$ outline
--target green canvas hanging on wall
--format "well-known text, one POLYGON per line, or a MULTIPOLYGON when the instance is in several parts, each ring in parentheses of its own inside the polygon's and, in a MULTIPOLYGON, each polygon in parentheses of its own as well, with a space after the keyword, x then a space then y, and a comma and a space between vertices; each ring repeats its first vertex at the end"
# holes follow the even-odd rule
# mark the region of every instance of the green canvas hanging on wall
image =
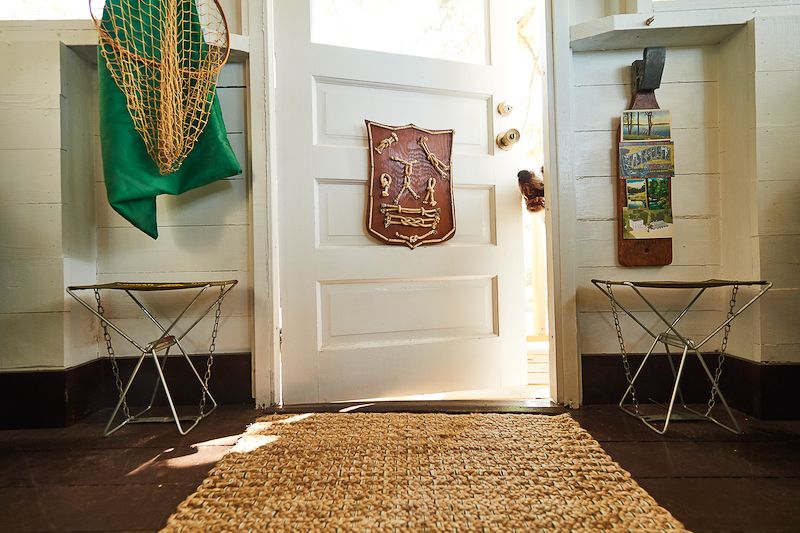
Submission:
POLYGON ((178 64, 161 53, 161 46, 167 39, 157 17, 147 16, 160 9, 162 0, 106 0, 103 17, 98 23, 101 37, 98 59, 100 127, 104 175, 109 202, 116 212, 152 238, 158 238, 156 197, 161 194, 178 194, 242 172, 230 145, 215 88, 216 70, 210 83, 198 88, 197 71, 190 71, 193 62, 198 63, 210 50, 208 42, 209 31, 201 27, 195 0, 181 0, 163 3, 183 6, 177 39, 164 49, 176 51, 178 64), (172 90, 167 85, 163 70, 177 65, 182 69, 179 76, 173 76, 172 90), (141 111, 148 99, 160 108, 149 114, 141 111), (137 14, 129 19, 135 22, 114 20, 115 13, 137 14), (179 34, 188 32, 202 39, 181 39, 179 34), (135 52, 137 62, 130 61, 130 50, 135 52), (178 110, 171 119, 167 111, 178 110), (121 66, 120 56, 129 62, 121 66), (192 114, 192 105, 199 109, 192 114))

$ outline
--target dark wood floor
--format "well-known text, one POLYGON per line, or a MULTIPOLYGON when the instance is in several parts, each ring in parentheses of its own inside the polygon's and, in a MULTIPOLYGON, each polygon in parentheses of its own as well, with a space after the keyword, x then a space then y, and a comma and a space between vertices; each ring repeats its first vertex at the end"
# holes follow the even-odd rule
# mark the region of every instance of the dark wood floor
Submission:
MULTIPOLYGON (((148 531, 158 529, 181 500, 193 491, 216 461, 226 453, 237 437, 260 412, 244 407, 222 407, 186 437, 180 437, 170 425, 142 425, 126 427, 108 439, 100 436, 107 412, 103 412, 67 429, 0 431, 0 531, 148 531)), ((761 422, 743 418, 745 434, 736 436, 705 422, 675 423, 666 437, 660 437, 611 406, 590 406, 571 413, 624 468, 628 469, 643 487, 693 531, 800 531, 800 422, 761 422)), ((536 412, 541 410, 519 403, 502 409, 500 404, 483 402, 479 409, 512 412, 536 412)), ((436 405, 458 413, 469 409, 462 403, 436 405)), ((408 409, 424 409, 421 404, 408 409)))

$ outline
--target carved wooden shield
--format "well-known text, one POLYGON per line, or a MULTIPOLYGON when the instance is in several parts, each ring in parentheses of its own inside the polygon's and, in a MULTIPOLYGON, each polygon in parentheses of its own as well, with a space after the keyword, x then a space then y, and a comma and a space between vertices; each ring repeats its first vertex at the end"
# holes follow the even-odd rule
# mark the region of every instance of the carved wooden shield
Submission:
POLYGON ((369 195, 367 209, 367 229, 372 236, 388 244, 405 245, 413 249, 422 244, 437 244, 452 238, 455 233, 455 215, 452 185, 452 156, 453 130, 426 130, 411 124, 397 127, 384 125, 367 120, 370 160, 369 195))

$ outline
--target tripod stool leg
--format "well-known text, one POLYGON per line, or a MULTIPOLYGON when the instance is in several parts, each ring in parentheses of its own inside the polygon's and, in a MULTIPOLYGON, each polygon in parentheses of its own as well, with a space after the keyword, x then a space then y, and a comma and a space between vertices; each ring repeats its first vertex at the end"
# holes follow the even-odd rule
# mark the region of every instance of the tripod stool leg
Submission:
MULTIPOLYGON (((672 360, 672 355, 669 348, 669 343, 668 345, 665 341, 664 345, 666 350, 667 358, 673 377, 677 382, 677 375, 674 362, 672 360)), ((678 385, 678 398, 682 406, 685 408, 687 407, 685 400, 682 393, 682 389, 678 385)))
POLYGON ((708 414, 704 416, 721 427, 735 434, 740 434, 741 430, 736 419, 733 414, 725 398, 714 379, 712 374, 702 356, 702 353, 697 349, 694 350, 707 376, 711 382, 712 388, 722 402, 725 409, 729 417, 733 424, 733 427, 724 424, 708 414))
POLYGON ((650 427, 660 434, 664 434, 667 430, 673 410, 676 396, 680 387, 680 381, 687 356, 688 350, 688 346, 685 346, 683 352, 677 373, 666 417, 664 423, 663 427, 660 431, 653 425, 645 421, 650 427))
MULTIPOLYGON (((147 407, 135 416, 139 416, 149 411, 153 407, 160 383, 159 377, 156 377, 152 393, 147 407)), ((161 358, 161 363, 162 372, 165 368, 169 353, 169 347, 161 358)), ((158 358, 155 359, 158 361, 158 358)))
POLYGON ((201 377, 188 355, 183 348, 179 340, 175 342, 178 347, 201 387, 202 389, 211 401, 213 405, 212 409, 204 413, 202 411, 199 415, 198 421, 213 412, 217 407, 217 403, 207 387, 207 385, 201 377))
POLYGON ((186 435, 191 428, 184 430, 180 422, 180 420, 164 375, 163 371, 159 363, 155 350, 150 352, 153 356, 157 372, 162 385, 171 411, 178 430, 181 435, 186 435))
POLYGON ((650 347, 636 371, 634 375, 631 379, 625 392, 619 402, 618 407, 626 413, 638 418, 642 417, 638 412, 638 405, 636 412, 632 411, 625 407, 624 403, 627 397, 634 388, 635 383, 637 379, 658 342, 658 337, 656 337, 650 347))
POLYGON ((128 416, 123 422, 111 429, 111 426, 124 402, 125 402, 127 394, 143 362, 147 352, 142 352, 133 371, 120 396, 108 422, 103 432, 103 436, 108 436, 115 432, 130 421, 133 417, 128 416))

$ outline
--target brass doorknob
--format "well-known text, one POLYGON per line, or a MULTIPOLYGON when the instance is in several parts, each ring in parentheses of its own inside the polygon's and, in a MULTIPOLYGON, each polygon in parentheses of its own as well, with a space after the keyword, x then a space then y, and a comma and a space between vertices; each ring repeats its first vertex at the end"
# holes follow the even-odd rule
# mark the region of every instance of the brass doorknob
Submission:
POLYGON ((512 128, 497 135, 496 139, 496 143, 499 148, 503 150, 509 150, 519 141, 520 137, 520 132, 516 129, 512 128))

